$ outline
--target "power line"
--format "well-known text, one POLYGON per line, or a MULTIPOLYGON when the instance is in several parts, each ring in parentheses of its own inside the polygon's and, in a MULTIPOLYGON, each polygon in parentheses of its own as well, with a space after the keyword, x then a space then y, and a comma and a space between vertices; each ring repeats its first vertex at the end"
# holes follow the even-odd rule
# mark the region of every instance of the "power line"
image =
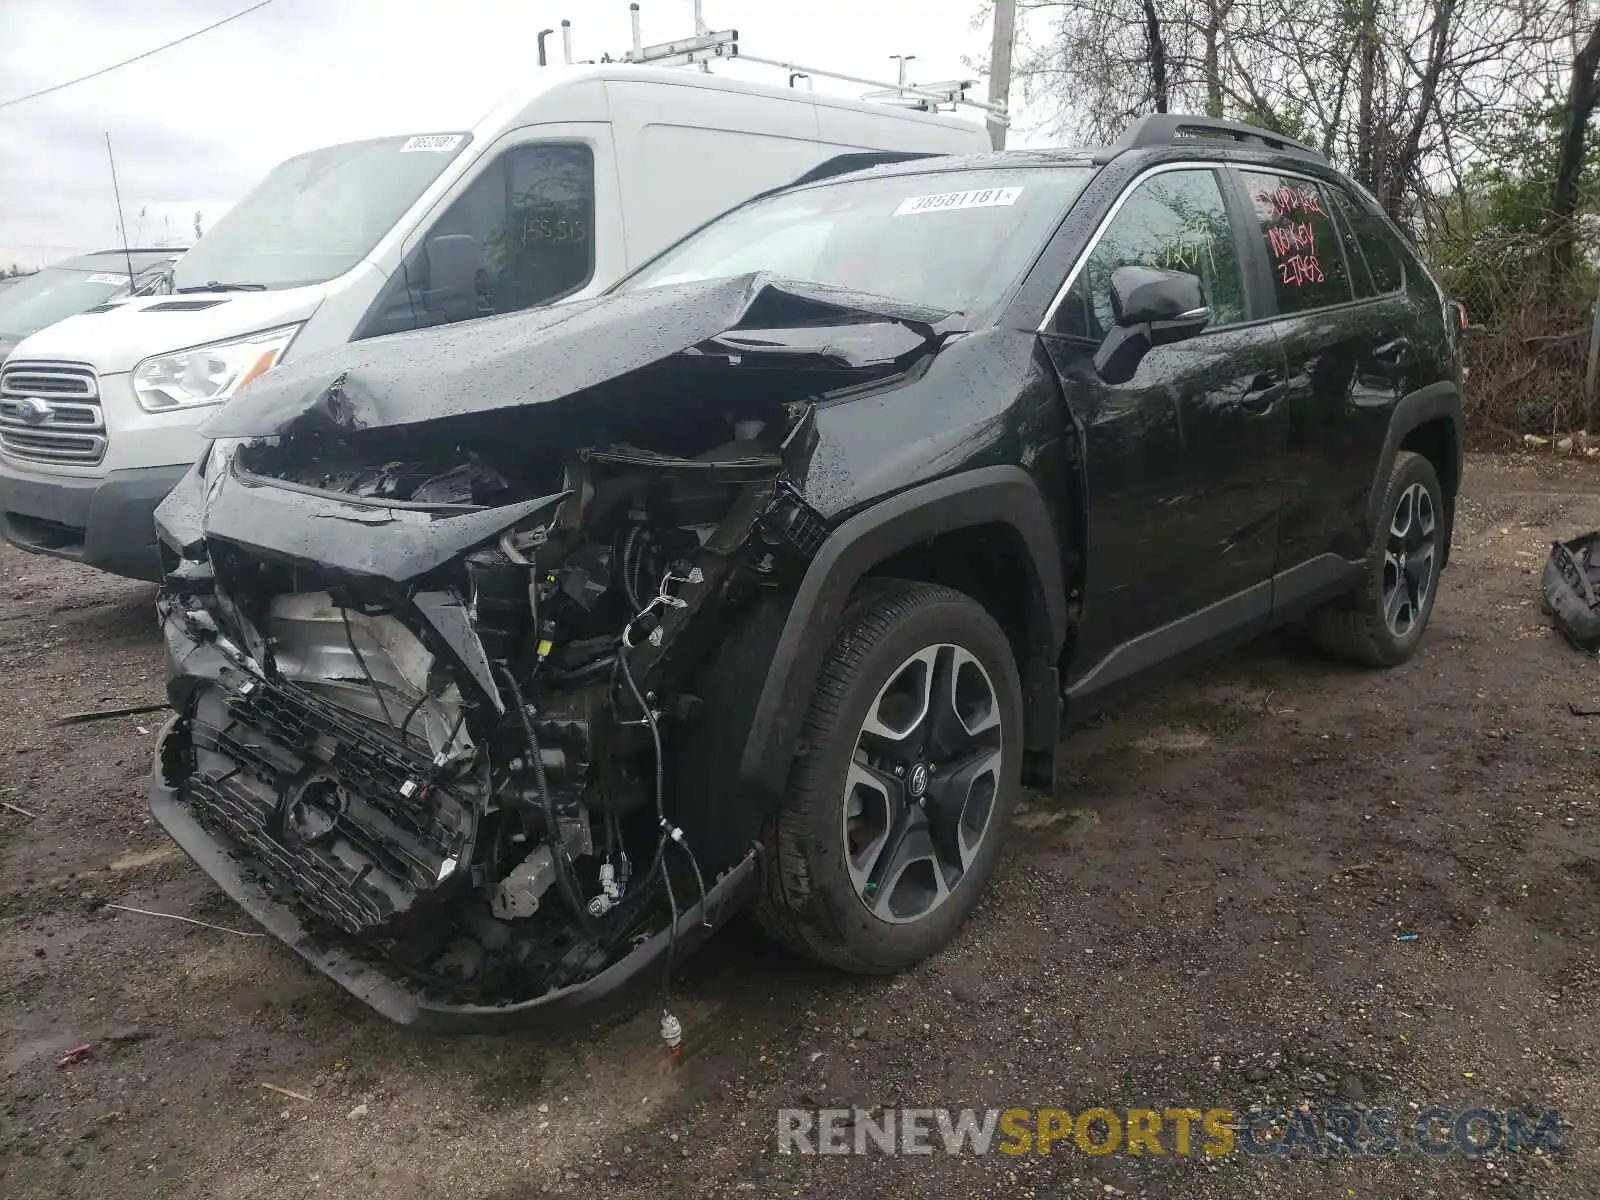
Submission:
POLYGON ((256 4, 196 31, 127 59, 82 76, 12 99, 0 102, 1 110, 99 77, 157 54, 219 28, 268 6, 274 0, 260 0, 256 4))

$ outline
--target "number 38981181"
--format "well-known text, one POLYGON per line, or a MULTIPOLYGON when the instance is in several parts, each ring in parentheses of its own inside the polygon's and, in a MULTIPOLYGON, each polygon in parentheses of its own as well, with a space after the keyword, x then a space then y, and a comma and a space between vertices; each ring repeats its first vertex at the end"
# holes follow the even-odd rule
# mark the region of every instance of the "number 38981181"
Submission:
POLYGON ((582 219, 555 219, 529 216, 523 220, 522 241, 524 245, 547 242, 558 244, 571 242, 582 243, 588 239, 589 232, 587 222, 582 219))

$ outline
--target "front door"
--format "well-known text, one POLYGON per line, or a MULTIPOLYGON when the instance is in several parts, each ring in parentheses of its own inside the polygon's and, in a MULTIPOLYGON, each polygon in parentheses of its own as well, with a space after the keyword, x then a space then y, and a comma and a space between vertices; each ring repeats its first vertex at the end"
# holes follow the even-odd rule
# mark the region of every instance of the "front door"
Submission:
POLYGON ((1276 549, 1281 473, 1287 433, 1284 354, 1245 277, 1244 217, 1218 168, 1198 164, 1156 169, 1130 185, 1100 232, 1041 336, 1061 378, 1069 412, 1080 433, 1087 486, 1087 576, 1070 687, 1093 674, 1107 684, 1135 673, 1144 663, 1266 622, 1276 549), (1211 319, 1199 335, 1150 349, 1127 382, 1107 383, 1092 361, 1113 322, 1109 280, 1116 267, 1138 264, 1185 271, 1199 276, 1211 319))

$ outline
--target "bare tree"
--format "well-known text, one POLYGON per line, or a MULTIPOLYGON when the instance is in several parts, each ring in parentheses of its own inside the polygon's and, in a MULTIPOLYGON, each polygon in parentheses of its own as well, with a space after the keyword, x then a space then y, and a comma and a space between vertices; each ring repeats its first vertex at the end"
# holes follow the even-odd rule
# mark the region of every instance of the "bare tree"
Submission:
POLYGON ((1437 180, 1459 180, 1503 128, 1503 119, 1548 85, 1570 27, 1568 0, 1193 0, 1020 0, 1024 44, 1014 70, 1027 102, 1044 107, 1055 130, 1105 141, 1135 116, 1154 111, 1188 111, 1236 117, 1305 138, 1345 165, 1396 216, 1420 210, 1437 180))
POLYGON ((1167 57, 1161 20, 1156 5, 1156 0, 1141 0, 1149 68, 1152 104, 1156 112, 1163 113, 1170 111, 1170 84, 1167 68, 1167 57))
POLYGON ((1023 33, 1013 70, 1025 100, 1043 108, 1053 133, 1106 141, 1136 115, 1181 107, 1188 97, 1185 48, 1175 47, 1172 40, 1176 28, 1165 0, 1019 0, 1019 13, 1023 33))
POLYGON ((1550 237, 1550 263, 1552 276, 1569 273, 1573 267, 1574 219, 1577 211, 1579 178, 1585 160, 1589 123, 1600 94, 1600 19, 1592 27, 1584 44, 1577 49, 1572 62, 1553 183, 1548 230, 1550 237))
POLYGON ((1203 54, 1202 76, 1206 89, 1205 114, 1218 119, 1224 115, 1224 102, 1221 45, 1226 22, 1233 5, 1233 0, 1204 0, 1204 19, 1201 31, 1203 54))

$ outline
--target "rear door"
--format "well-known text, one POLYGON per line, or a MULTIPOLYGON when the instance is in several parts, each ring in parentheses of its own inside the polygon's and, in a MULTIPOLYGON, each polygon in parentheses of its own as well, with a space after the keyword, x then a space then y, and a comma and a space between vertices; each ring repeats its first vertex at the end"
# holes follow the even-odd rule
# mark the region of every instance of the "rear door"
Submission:
POLYGON ((1088 492, 1087 531, 1089 571, 1074 666, 1093 674, 1109 653, 1123 648, 1098 674, 1106 683, 1133 673, 1145 659, 1165 658, 1218 636, 1226 636, 1268 616, 1287 426, 1283 354, 1257 297, 1246 287, 1247 219, 1220 168, 1205 163, 1157 167, 1129 185, 1091 244, 1040 335, 1061 378, 1071 416, 1081 432, 1088 492), (1199 335, 1150 349, 1127 382, 1109 383, 1094 370, 1093 357, 1112 324, 1110 277, 1115 268, 1134 263, 1198 274, 1212 318, 1199 335), (1129 645, 1149 635, 1162 644, 1147 655, 1129 645))
POLYGON ((1276 570, 1296 573, 1280 582, 1274 607, 1285 610, 1341 576, 1339 562, 1360 559, 1366 549, 1365 505, 1391 413, 1414 372, 1414 333, 1401 270, 1392 255, 1369 262, 1351 228, 1351 198, 1324 180, 1284 170, 1241 168, 1236 173, 1252 214, 1260 253, 1269 266, 1278 316, 1274 326, 1287 357, 1289 391, 1285 485, 1276 570))

